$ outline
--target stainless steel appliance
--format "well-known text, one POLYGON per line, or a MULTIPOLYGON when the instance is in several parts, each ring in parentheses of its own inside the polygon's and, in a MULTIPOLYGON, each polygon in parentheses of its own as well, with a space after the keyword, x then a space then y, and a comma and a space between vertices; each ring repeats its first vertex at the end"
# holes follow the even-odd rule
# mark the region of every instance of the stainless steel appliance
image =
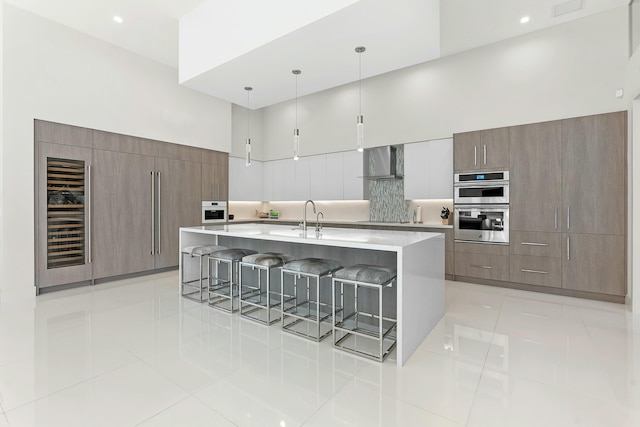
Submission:
POLYGON ((227 211, 227 202, 223 201, 202 201, 202 217, 201 219, 203 224, 213 223, 226 222, 228 218, 227 211))
POLYGON ((509 171, 496 171, 494 172, 480 172, 458 173, 454 174, 454 240, 463 241, 505 244, 509 242, 509 171))
POLYGON ((468 173, 456 173, 454 176, 454 204, 509 204, 509 171, 498 171, 496 172, 468 173))
POLYGON ((509 243, 509 205, 488 205, 454 205, 454 239, 457 241, 467 241, 491 243, 509 243))

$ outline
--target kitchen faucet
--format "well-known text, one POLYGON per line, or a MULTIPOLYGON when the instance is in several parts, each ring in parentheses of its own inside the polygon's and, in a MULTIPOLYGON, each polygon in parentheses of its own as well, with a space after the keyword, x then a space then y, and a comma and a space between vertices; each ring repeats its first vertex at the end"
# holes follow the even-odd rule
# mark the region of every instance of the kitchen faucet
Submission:
POLYGON ((306 233, 307 227, 307 206, 310 202, 311 203, 313 207, 313 212, 315 215, 316 211, 316 207, 315 203, 311 200, 307 200, 304 205, 303 210, 303 232, 306 233))

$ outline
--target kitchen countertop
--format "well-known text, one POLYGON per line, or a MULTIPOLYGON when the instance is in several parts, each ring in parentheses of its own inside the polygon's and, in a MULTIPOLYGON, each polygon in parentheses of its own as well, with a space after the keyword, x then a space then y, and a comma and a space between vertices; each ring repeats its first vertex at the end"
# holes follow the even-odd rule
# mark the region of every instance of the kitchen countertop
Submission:
MULTIPOLYGON (((324 226, 328 225, 345 226, 352 228, 386 227, 392 228, 405 229, 430 228, 431 229, 452 229, 454 225, 444 225, 440 223, 409 223, 360 221, 321 220, 321 224, 324 226)), ((261 223, 266 224, 276 224, 280 223, 285 224, 293 224, 297 225, 300 221, 300 219, 264 219, 258 218, 252 219, 249 218, 245 219, 238 219, 230 220, 229 224, 261 223)), ((308 224, 315 226, 315 219, 308 220, 308 224)))
POLYGON ((360 228, 339 228, 323 227, 321 235, 317 238, 314 227, 309 225, 305 236, 299 228, 284 224, 272 224, 276 221, 271 219, 269 223, 254 223, 184 227, 180 231, 186 231, 223 236, 249 238, 285 242, 366 249, 396 251, 424 240, 435 238, 442 238, 442 233, 415 231, 406 231, 380 230, 360 228))

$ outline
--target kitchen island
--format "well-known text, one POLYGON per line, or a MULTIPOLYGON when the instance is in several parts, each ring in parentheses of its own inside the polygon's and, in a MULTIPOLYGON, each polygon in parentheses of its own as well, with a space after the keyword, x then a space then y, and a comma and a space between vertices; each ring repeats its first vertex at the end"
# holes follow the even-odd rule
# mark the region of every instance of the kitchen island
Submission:
MULTIPOLYGON (((312 257, 337 259, 345 266, 361 263, 397 268, 396 301, 385 301, 391 308, 391 315, 397 316, 397 365, 402 366, 444 315, 444 262, 445 242, 443 233, 335 228, 323 228, 319 236, 311 226, 304 234, 300 228, 284 225, 257 224, 237 224, 231 225, 184 227, 180 229, 180 249, 188 246, 217 244, 229 247, 240 247, 265 252, 286 252, 297 258, 312 257)), ((181 261, 180 269, 186 268, 181 261)))

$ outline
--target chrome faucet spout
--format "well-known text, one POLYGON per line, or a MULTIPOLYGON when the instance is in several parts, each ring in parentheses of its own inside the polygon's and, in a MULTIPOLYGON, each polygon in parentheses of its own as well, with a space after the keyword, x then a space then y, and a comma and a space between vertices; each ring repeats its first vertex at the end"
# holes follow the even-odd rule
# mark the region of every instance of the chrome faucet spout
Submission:
POLYGON ((312 205, 314 215, 316 212, 316 207, 315 203, 311 200, 307 200, 304 205, 303 208, 303 232, 307 233, 306 232, 307 228, 307 206, 310 202, 312 205))

